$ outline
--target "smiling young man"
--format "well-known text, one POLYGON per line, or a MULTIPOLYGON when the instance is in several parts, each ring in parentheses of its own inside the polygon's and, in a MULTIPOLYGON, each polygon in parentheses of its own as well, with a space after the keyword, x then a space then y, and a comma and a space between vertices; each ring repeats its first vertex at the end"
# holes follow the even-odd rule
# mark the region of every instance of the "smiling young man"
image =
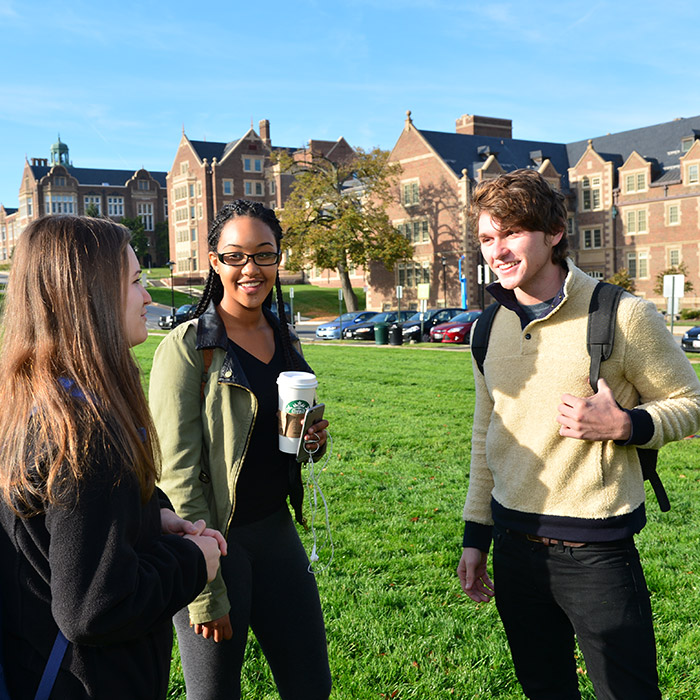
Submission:
POLYGON ((636 446, 654 449, 695 432, 700 424, 700 382, 652 303, 625 293, 619 303, 613 354, 603 363, 596 394, 588 382, 590 360, 586 342, 589 304, 596 282, 567 259, 565 200, 536 171, 520 170, 480 184, 474 191, 471 213, 483 257, 499 280, 487 288, 501 306, 493 321, 483 373, 473 364, 476 392, 469 488, 464 509, 465 531, 458 573, 464 592, 476 602, 495 601, 506 632, 517 676, 528 698, 566 700, 580 698, 574 650, 577 638, 598 698, 647 700, 660 698, 650 600, 633 537, 645 525, 644 486, 636 446), (488 554, 492 540, 494 584, 487 573, 488 554))

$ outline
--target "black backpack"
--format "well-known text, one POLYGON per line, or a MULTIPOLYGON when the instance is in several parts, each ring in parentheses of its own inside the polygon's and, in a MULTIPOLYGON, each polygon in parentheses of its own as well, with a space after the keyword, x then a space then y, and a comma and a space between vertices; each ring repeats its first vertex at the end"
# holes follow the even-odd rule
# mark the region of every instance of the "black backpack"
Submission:
MULTIPOLYGON (((620 286, 599 282, 595 288, 589 305, 587 339, 587 349, 591 358, 589 375, 590 385, 596 392, 601 363, 609 358, 613 350, 616 314, 620 298, 624 291, 620 286)), ((471 343, 471 351, 478 368, 482 374, 493 320, 500 306, 499 302, 495 302, 484 310, 475 325, 471 343)), ((670 503, 664 487, 656 470, 658 450, 637 448, 640 463, 644 479, 650 482, 662 512, 670 511, 670 503)))

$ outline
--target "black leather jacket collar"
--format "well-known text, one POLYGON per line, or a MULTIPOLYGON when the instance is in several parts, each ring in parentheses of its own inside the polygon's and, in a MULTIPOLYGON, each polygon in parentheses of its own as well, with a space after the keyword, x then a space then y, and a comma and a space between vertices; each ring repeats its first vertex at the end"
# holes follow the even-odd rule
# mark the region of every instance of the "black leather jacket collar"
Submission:
MULTIPOLYGON (((249 383, 235 353, 231 348, 224 324, 212 300, 202 315, 198 318, 196 346, 196 350, 212 349, 219 348, 225 351, 226 355, 219 374, 219 383, 230 384, 236 384, 250 389, 249 383)), ((267 307, 263 306, 263 313, 278 339, 280 332, 280 321, 267 307)), ((297 353, 300 369, 309 372, 313 372, 299 352, 292 348, 292 352, 297 353)))

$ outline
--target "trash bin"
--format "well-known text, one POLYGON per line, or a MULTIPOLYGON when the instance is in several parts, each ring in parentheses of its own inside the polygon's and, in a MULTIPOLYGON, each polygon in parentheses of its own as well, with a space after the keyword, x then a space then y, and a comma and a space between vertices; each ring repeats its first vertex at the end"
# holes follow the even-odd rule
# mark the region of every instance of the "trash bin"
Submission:
POLYGON ((375 344, 380 345, 386 345, 388 341, 388 323, 380 322, 382 323, 376 323, 374 327, 375 344))
POLYGON ((402 345, 403 343, 402 324, 397 324, 392 326, 389 330, 388 341, 390 345, 395 346, 402 345))

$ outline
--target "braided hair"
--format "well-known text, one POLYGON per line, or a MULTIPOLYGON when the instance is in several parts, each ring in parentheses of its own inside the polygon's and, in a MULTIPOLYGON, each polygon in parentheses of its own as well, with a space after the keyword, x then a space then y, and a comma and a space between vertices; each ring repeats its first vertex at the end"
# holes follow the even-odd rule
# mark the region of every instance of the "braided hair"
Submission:
MULTIPOLYGON (((216 252, 223 227, 229 221, 238 217, 248 217, 256 219, 267 225, 274 234, 278 250, 280 250, 283 234, 281 226, 273 210, 265 207, 258 202, 239 199, 229 204, 224 205, 217 214, 210 228, 207 239, 209 251, 216 252)), ((285 363, 288 369, 296 370, 301 369, 298 360, 298 355, 293 349, 289 328, 289 323, 286 315, 280 279, 277 270, 275 281, 275 285, 278 315, 280 320, 280 331, 285 358, 285 363)), ((191 318, 197 318, 203 314, 212 302, 216 305, 220 304, 224 294, 224 290, 220 276, 210 267, 202 296, 196 307, 191 313, 191 318)), ((271 294, 263 303, 269 307, 271 300, 271 294)))

